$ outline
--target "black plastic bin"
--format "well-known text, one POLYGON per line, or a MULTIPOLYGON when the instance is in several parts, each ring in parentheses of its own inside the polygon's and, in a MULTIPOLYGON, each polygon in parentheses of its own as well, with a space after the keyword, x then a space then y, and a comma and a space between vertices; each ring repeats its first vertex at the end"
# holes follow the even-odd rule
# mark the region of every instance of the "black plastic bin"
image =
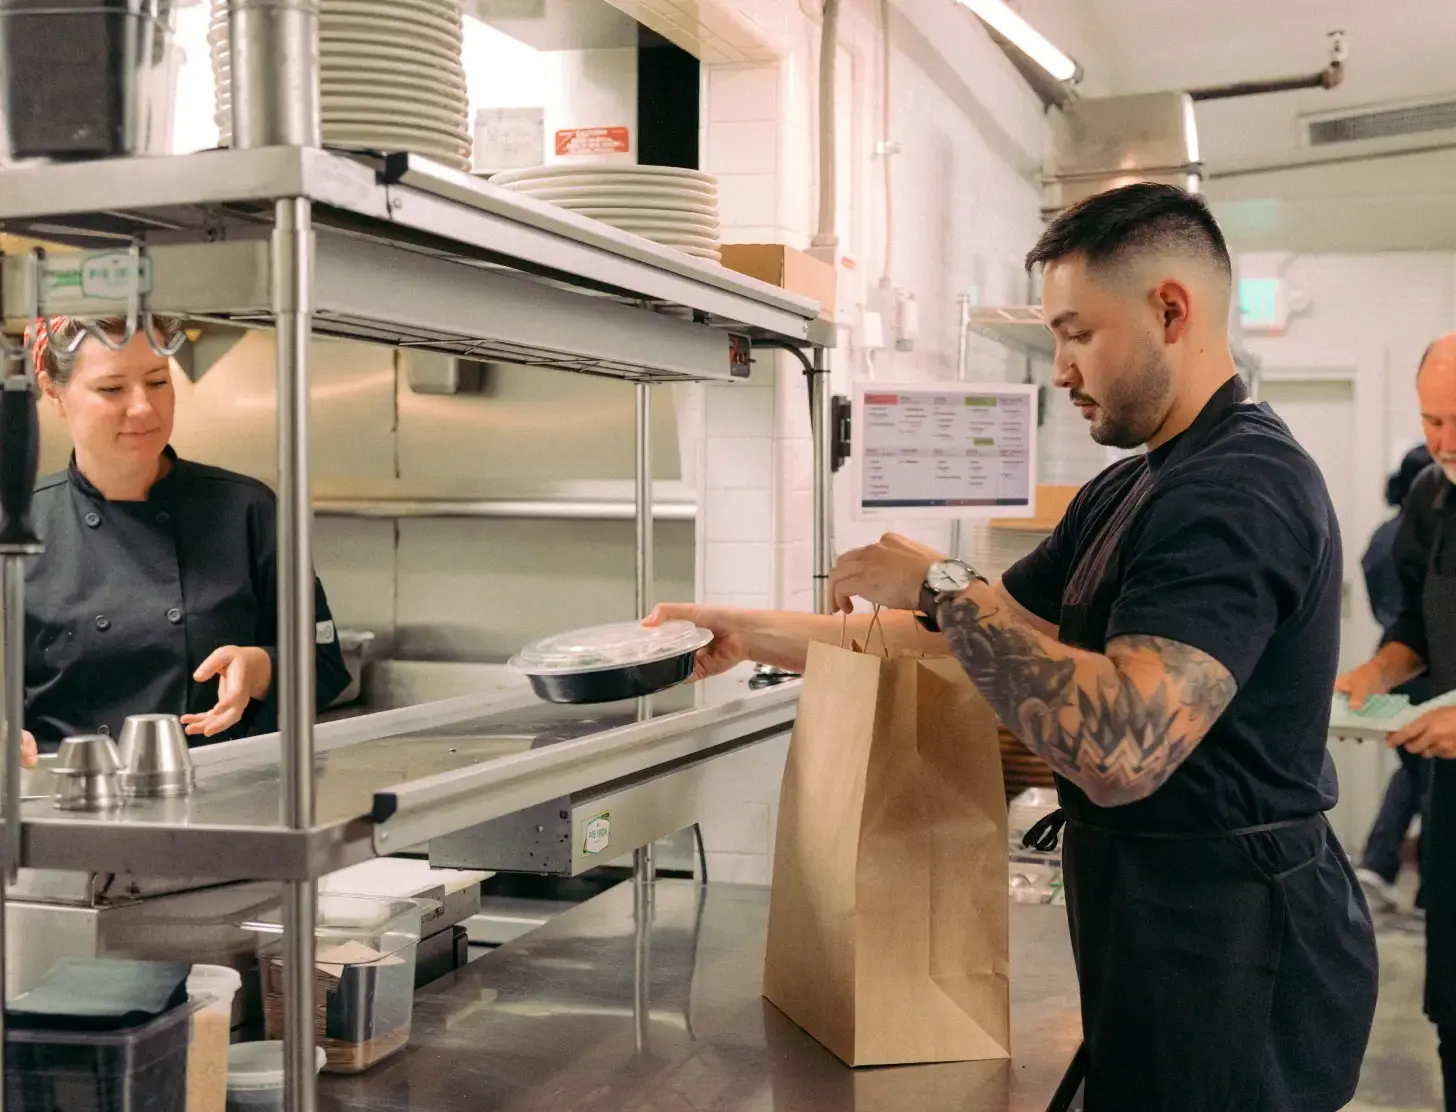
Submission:
POLYGON ((10 1030, 6 1032, 6 1112, 186 1112, 187 1062, 193 1007, 184 1004, 141 1026, 115 1031, 83 1031, 32 1029, 10 1030))

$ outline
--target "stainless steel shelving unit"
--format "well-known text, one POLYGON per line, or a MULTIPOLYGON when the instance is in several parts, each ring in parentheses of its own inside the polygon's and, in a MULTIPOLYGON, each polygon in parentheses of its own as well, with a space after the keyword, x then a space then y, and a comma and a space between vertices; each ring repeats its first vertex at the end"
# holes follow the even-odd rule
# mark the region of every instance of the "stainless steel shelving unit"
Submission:
MULTIPOLYGON (((550 747, 480 760, 468 738, 432 750, 440 760, 403 782, 379 784, 377 767, 330 780, 333 757, 362 742, 357 724, 315 728, 311 517, 308 448, 308 342, 315 333, 619 378, 637 383, 641 407, 649 383, 746 378, 755 340, 813 349, 816 453, 816 584, 828 575, 828 348, 834 341, 817 303, 415 158, 323 151, 318 107, 317 10, 312 0, 281 0, 265 5, 230 5, 234 150, 84 164, 28 166, 0 171, 0 229, 76 249, 2 260, 0 308, 13 325, 35 312, 93 317, 166 313, 275 330, 279 399, 279 736, 208 756, 194 797, 129 808, 118 815, 61 816, 41 803, 22 808, 21 863, 28 867, 208 875, 220 879, 278 879, 284 883, 286 1067, 285 1108, 313 1112, 315 878, 352 862, 405 848, 575 790, 706 757, 787 730, 794 713, 794 687, 730 694, 663 717, 643 707, 634 722, 550 747)), ((466 721, 482 710, 468 702, 417 708, 422 727, 400 719, 373 723, 390 737, 466 721)), ((638 479, 639 579, 650 584, 651 484, 638 479)), ((639 421, 639 468, 649 455, 644 422, 639 421)))

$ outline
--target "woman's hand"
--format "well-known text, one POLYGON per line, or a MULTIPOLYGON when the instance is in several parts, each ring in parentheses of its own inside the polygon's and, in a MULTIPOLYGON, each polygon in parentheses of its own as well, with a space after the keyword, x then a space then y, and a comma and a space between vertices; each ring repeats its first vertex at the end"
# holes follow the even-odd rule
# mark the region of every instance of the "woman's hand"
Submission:
POLYGON ((742 636, 734 627, 732 610, 702 607, 691 604, 660 604, 643 623, 648 626, 656 626, 668 621, 679 620, 689 621, 714 633, 714 641, 697 652, 692 680, 697 681, 726 672, 748 660, 742 636))
POLYGON ((32 768, 37 766, 39 757, 37 741, 29 731, 23 731, 21 758, 21 767, 26 768, 32 768))
POLYGON ((230 645, 215 650, 194 673, 193 679, 199 683, 218 677, 218 703, 206 714, 187 714, 180 718, 188 735, 215 736, 239 722, 250 700, 261 700, 267 695, 272 680, 272 660, 262 648, 230 645))

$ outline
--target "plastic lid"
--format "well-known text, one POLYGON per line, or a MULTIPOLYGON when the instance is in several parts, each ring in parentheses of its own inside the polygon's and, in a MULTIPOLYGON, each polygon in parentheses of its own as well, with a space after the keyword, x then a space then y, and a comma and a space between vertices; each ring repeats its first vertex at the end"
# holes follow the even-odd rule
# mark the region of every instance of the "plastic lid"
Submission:
POLYGON ((700 649, 712 641, 714 634, 687 621, 671 621, 655 627, 647 627, 635 621, 586 628, 548 637, 524 648, 509 662, 513 668, 528 675, 550 675, 589 672, 667 659, 700 649))
POLYGON ((214 1005, 221 1005, 225 999, 231 1006, 231 998, 242 988, 242 976, 238 970, 225 966, 202 964, 193 964, 189 974, 187 984, 189 998, 196 1000, 206 996, 212 998, 214 1005))
MULTIPOLYGON (((284 1043, 280 1041, 234 1043, 228 1050, 227 1090, 234 1092, 281 1089, 284 1084, 284 1043)), ((321 1071, 328 1058, 323 1047, 315 1047, 316 1072, 321 1071)))

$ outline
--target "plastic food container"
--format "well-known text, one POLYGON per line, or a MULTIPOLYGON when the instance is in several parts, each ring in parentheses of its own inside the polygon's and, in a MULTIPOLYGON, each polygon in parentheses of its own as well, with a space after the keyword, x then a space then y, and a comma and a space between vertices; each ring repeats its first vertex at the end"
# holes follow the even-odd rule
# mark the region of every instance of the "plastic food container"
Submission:
POLYGON ((187 1089, 186 1112, 224 1112, 226 1101, 228 1058, 234 997, 242 987, 242 975, 230 967, 198 964, 192 967, 187 984, 189 999, 196 1008, 192 1015, 192 1029, 187 1064, 187 1089))
MULTIPOLYGON (((281 1112, 284 1106, 284 1043, 277 1041, 236 1044, 228 1050, 226 1065, 226 1112, 281 1112)), ((322 1069, 325 1059, 325 1050, 316 1046, 317 1068, 322 1069)))
POLYGON ((72 160, 167 152, 170 146, 171 99, 175 91, 176 57, 172 47, 171 0, 0 0, 0 111, 4 124, 0 157, 12 161, 34 158, 72 160))
MULTIPOLYGON (((320 894, 316 941, 315 1007, 317 1044, 326 1051, 326 1072, 360 1073, 407 1045, 411 1025, 417 952, 423 918, 441 907, 432 900, 320 894)), ((284 1039, 282 932, 280 920, 269 919, 247 924, 257 934, 267 1038, 284 1039)))
POLYGON ((143 1025, 125 1030, 92 1032, 18 1028, 6 1031, 6 1107, 9 1112, 186 1112, 187 1076, 192 1007, 180 1006, 143 1025))
POLYGON ((585 704, 620 701, 650 695, 679 684, 692 675, 697 652, 711 642, 714 634, 687 621, 671 621, 656 627, 646 627, 636 622, 610 624, 559 634, 527 646, 510 661, 511 667, 527 676, 537 696, 552 703, 585 704))

